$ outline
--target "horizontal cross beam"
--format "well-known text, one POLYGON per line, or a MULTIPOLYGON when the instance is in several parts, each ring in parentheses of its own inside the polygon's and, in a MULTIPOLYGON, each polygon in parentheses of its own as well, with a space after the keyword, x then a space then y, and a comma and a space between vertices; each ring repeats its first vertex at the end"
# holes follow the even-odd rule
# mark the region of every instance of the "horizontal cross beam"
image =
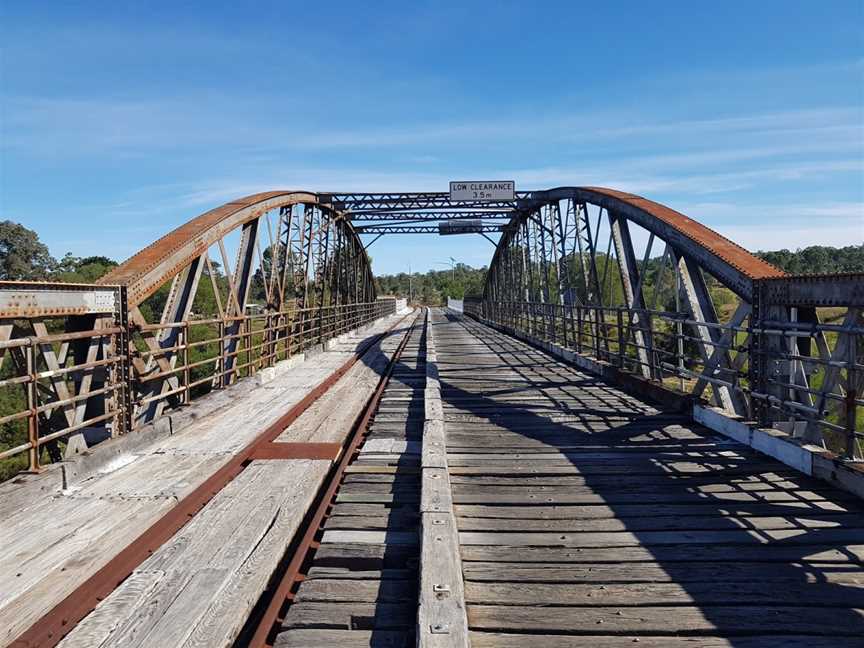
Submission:
POLYGON ((371 221, 409 220, 428 221, 463 219, 509 219, 514 215, 515 210, 494 209, 494 210, 435 211, 431 210, 404 210, 392 211, 370 210, 352 211, 347 215, 352 222, 371 221))
POLYGON ((449 192, 405 192, 403 193, 348 193, 318 194, 320 203, 331 206, 338 211, 377 210, 396 210, 434 209, 483 208, 512 209, 516 208, 518 201, 530 196, 530 192, 516 192, 517 201, 451 201, 449 192))
MULTIPOLYGON (((415 226, 405 225, 371 225, 358 227, 354 230, 359 234, 438 234, 442 232, 437 225, 419 225, 415 226)), ((488 225, 466 228, 463 232, 456 229, 445 231, 446 235, 469 233, 499 233, 504 231, 504 225, 488 225)))

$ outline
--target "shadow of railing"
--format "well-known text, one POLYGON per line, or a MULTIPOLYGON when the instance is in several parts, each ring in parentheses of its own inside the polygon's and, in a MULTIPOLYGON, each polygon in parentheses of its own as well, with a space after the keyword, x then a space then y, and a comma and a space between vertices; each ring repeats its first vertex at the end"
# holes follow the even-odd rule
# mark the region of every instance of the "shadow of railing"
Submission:
MULTIPOLYGON (((511 559, 506 566, 517 583, 546 581, 550 574, 526 567, 555 560, 575 567, 556 582, 611 584, 672 583, 681 590, 668 600, 645 591, 630 604, 643 610, 651 606, 670 614, 661 627, 656 617, 635 634, 725 636, 732 645, 770 635, 821 635, 864 638, 864 617, 857 608, 864 606, 859 555, 846 547, 864 543, 864 507, 858 499, 791 471, 735 442, 718 440, 682 416, 656 409, 485 326, 450 314, 435 326, 458 324, 479 337, 490 364, 483 364, 446 328, 437 337, 443 402, 466 416, 446 411, 448 438, 466 438, 487 424, 502 431, 497 448, 483 448, 487 454, 502 453, 496 478, 464 478, 454 483, 454 498, 460 509, 485 507, 488 518, 477 527, 495 534, 500 546, 485 553, 511 559), (519 470, 518 462, 541 448, 561 456, 549 459, 549 474, 519 470), (486 369, 509 371, 514 381, 492 389, 482 372, 486 369), (583 579, 592 555, 604 577, 583 579), (703 620, 695 623, 674 613, 696 607, 703 620), (548 534, 534 546, 517 535, 531 532, 548 534), (526 518, 528 504, 557 514, 526 518), (518 394, 542 396, 537 400, 515 401, 518 394), (572 507, 572 517, 559 516, 563 507, 572 507), (564 466, 572 466, 572 477, 561 475, 564 466), (542 358, 538 365, 525 354, 542 358), (492 516, 494 508, 506 518, 492 516), (509 469, 517 475, 508 481, 509 469)), ((614 623, 592 627, 590 634, 614 633, 614 623)), ((483 627, 485 631, 518 632, 506 620, 501 627, 483 627)), ((542 605, 567 607, 566 602, 548 600, 542 605)), ((628 607, 620 601, 610 604, 618 610, 628 607)), ((455 442, 447 453, 457 453, 455 442)))

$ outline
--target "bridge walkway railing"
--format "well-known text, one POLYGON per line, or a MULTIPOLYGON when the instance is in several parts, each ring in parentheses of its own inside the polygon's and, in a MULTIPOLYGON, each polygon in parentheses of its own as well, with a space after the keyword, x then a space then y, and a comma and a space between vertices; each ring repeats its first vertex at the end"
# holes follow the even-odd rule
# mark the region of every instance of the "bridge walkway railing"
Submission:
POLYGON ((383 298, 370 302, 304 307, 289 303, 282 311, 248 312, 241 317, 192 318, 176 323, 136 324, 128 317, 124 287, 47 283, 0 282, 0 482, 22 470, 37 473, 46 465, 82 451, 107 438, 118 437, 149 424, 173 408, 186 405, 202 395, 270 369, 279 362, 314 349, 343 334, 397 311, 397 299, 383 298))
POLYGON ((864 298, 855 283, 864 284, 862 275, 822 277, 794 277, 756 282, 754 304, 742 303, 725 322, 705 322, 683 312, 573 304, 464 300, 464 312, 537 340, 613 366, 625 372, 704 401, 761 426, 780 430, 796 443, 821 447, 848 465, 860 465, 864 455, 864 298), (831 304, 823 319, 799 319, 796 314, 826 303, 831 304))

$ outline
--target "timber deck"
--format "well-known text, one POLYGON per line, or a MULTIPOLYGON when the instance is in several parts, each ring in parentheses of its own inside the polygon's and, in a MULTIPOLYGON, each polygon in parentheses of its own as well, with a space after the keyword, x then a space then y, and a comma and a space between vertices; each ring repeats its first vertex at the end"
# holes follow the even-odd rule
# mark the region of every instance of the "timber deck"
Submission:
POLYGON ((435 323, 450 478, 458 529, 471 645, 475 648, 650 645, 654 646, 864 646, 864 508, 860 499, 803 475, 688 421, 683 415, 665 413, 533 348, 466 318, 436 314, 435 323))

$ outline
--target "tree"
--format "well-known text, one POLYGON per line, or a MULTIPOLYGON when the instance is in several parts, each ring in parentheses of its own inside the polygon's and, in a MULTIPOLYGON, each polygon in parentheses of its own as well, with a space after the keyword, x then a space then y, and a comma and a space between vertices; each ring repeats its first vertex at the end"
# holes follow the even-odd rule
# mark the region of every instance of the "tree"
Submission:
POLYGON ((118 266, 116 262, 105 256, 91 256, 83 258, 76 257, 70 252, 57 262, 52 278, 62 282, 77 283, 92 283, 104 275, 112 268, 118 266))
POLYGON ((7 220, 0 223, 0 279, 7 280, 21 280, 44 279, 48 277, 53 270, 56 262, 50 254, 47 246, 40 242, 37 234, 20 224, 7 220))

